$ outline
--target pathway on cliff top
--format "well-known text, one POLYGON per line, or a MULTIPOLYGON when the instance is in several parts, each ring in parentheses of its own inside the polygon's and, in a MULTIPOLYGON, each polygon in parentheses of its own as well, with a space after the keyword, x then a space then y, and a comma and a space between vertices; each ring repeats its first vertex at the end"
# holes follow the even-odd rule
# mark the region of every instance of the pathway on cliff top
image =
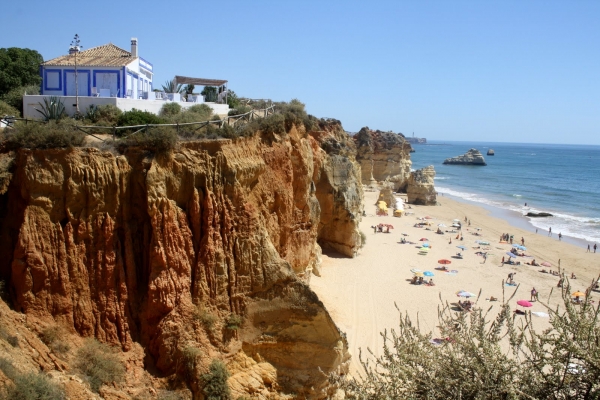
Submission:
MULTIPOLYGON (((366 357, 368 347, 377 355, 381 355, 382 340, 380 332, 397 326, 399 316, 393 302, 415 322, 417 318, 423 331, 434 331, 437 324, 437 309, 440 304, 439 295, 444 301, 457 302, 455 292, 459 290, 482 292, 478 305, 487 309, 491 304, 496 310, 500 303, 490 303, 485 299, 491 296, 502 298, 502 282, 509 272, 517 272, 516 281, 521 284, 516 297, 529 300, 529 292, 534 285, 545 303, 550 292, 556 285, 557 277, 539 272, 540 268, 525 265, 500 267, 500 260, 505 252, 497 248, 500 233, 511 232, 518 238, 525 237, 529 252, 540 262, 546 260, 554 264, 560 257, 567 273, 575 272, 579 279, 570 282, 574 290, 584 290, 596 273, 592 266, 597 264, 598 257, 570 244, 510 226, 506 221, 491 217, 485 209, 440 197, 441 207, 412 206, 415 215, 399 218, 373 216, 378 193, 365 192, 365 209, 368 216, 363 218, 359 228, 367 235, 367 244, 353 260, 332 254, 324 254, 320 277, 312 276, 310 285, 323 302, 338 326, 347 336, 352 357, 351 371, 360 370, 359 349, 366 357), (452 244, 448 243, 451 234, 437 235, 432 231, 413 227, 417 216, 431 215, 435 225, 468 215, 472 222, 471 231, 464 230, 464 241, 460 243, 452 236, 452 244), (411 268, 434 271, 436 287, 410 285, 407 280, 412 277, 411 268), (429 238, 432 248, 427 256, 419 255, 415 245, 398 243, 403 232, 408 234, 407 239, 419 243, 421 237, 429 238), (491 244, 487 262, 483 264, 483 258, 474 253, 477 239, 487 239, 491 244), (447 275, 435 270, 437 259, 448 258, 452 260, 451 268, 459 271, 455 276, 447 275), (395 227, 390 234, 380 233, 374 234, 371 226, 382 222, 391 224, 395 227), (452 259, 459 243, 468 247, 462 260, 452 259), (483 236, 471 235, 480 226, 483 236)), ((548 326, 548 319, 534 319, 536 327, 542 329, 548 326)), ((550 304, 560 302, 560 292, 555 290, 550 304)), ((531 311, 544 311, 543 306, 534 303, 531 311)), ((507 287, 506 295, 511 296, 513 288, 507 287)))

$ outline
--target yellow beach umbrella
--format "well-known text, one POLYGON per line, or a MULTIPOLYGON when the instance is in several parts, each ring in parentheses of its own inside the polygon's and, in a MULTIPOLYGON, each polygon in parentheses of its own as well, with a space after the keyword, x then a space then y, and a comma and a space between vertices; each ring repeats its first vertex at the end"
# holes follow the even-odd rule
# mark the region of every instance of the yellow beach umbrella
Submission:
POLYGON ((575 297, 580 297, 585 296, 585 293, 579 292, 581 291, 577 291, 573 293, 572 296, 575 297))
POLYGON ((415 272, 414 275, 418 277, 422 277, 425 275, 421 272, 415 272))

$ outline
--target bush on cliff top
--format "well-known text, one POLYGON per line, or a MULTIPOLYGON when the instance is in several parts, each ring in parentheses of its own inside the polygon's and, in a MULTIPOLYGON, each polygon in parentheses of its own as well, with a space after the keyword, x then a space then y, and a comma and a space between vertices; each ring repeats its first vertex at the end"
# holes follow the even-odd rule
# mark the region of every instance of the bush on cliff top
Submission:
POLYGON ((11 150, 22 148, 37 149, 80 147, 85 139, 86 134, 78 130, 73 125, 73 120, 67 119, 56 121, 51 121, 47 123, 17 123, 14 129, 5 130, 4 132, 6 139, 6 147, 11 150))
POLYGON ((173 150, 177 143, 177 134, 174 128, 170 127, 150 127, 147 132, 143 131, 132 134, 121 139, 116 142, 116 146, 120 152, 124 152, 128 147, 137 147, 151 152, 157 154, 162 154, 167 153, 173 150))

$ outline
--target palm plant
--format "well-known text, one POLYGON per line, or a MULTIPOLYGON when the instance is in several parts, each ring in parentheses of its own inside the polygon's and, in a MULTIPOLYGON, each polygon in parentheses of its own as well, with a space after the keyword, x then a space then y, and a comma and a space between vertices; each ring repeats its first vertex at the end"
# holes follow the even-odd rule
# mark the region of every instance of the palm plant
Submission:
POLYGON ((184 91, 183 85, 179 84, 176 84, 174 78, 173 80, 169 80, 165 82, 162 86, 163 91, 166 93, 183 93, 184 91))

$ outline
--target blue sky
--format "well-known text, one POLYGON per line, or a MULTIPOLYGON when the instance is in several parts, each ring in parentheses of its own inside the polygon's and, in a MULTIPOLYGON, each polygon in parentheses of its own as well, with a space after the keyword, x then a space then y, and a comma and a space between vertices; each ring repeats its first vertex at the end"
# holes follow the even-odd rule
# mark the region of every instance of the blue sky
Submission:
POLYGON ((62 0, 58 4, 35 0, 23 2, 12 1, 4 5, 0 47, 26 47, 38 50, 47 60, 65 53, 74 34, 80 35, 84 49, 111 42, 128 50, 130 37, 138 37, 140 55, 154 64, 155 82, 162 83, 176 74, 229 80, 229 87, 240 96, 278 100, 301 99, 314 116, 340 119, 346 130, 356 131, 365 126, 439 140, 466 140, 547 143, 600 144, 600 1, 352 1, 322 0, 236 1, 201 1, 87 2, 62 0))

